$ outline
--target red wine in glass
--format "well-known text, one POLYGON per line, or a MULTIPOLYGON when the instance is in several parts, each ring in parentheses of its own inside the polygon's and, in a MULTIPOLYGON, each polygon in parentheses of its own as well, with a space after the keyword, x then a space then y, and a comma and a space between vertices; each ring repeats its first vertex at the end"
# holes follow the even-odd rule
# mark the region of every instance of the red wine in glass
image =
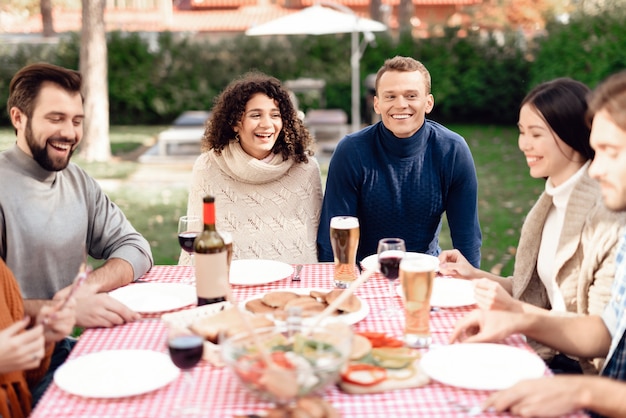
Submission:
POLYGON ((168 347, 170 356, 174 364, 181 369, 188 369, 192 368, 201 360, 203 353, 203 345, 204 341, 203 337, 196 335, 180 335, 172 338, 168 340, 168 347))
POLYGON ((389 280, 389 301, 388 306, 381 310, 382 315, 390 317, 400 314, 403 310, 395 303, 395 286, 394 282, 399 276, 399 265, 405 254, 405 243, 403 239, 399 238, 384 238, 379 241, 377 250, 380 273, 389 280))
POLYGON ((178 394, 175 406, 170 415, 174 417, 185 416, 202 416, 202 408, 193 401, 195 400, 189 399, 194 382, 193 377, 193 369, 203 357, 204 338, 198 335, 190 334, 180 329, 173 328, 169 330, 167 342, 170 357, 173 363, 182 371, 183 379, 183 386, 178 394))
POLYGON ((401 254, 393 254, 396 252, 392 250, 382 253, 379 257, 379 261, 381 274, 388 279, 393 281, 398 278, 399 274, 399 266, 403 256, 404 252, 398 252, 401 254))
POLYGON ((194 241, 199 232, 187 231, 178 234, 178 238, 181 248, 189 254, 193 253, 193 247, 194 241))

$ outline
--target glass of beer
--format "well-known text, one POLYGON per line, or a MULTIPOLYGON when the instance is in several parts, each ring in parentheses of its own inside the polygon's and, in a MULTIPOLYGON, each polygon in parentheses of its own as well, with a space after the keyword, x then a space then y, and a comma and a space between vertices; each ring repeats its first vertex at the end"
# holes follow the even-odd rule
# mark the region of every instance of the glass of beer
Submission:
POLYGON ((360 234, 359 222, 358 218, 350 216, 337 216, 330 219, 330 237, 334 258, 334 285, 338 288, 347 288, 357 278, 356 257, 360 234))
POLYGON ((435 258, 420 254, 411 255, 407 254, 400 263, 400 268, 399 275, 404 296, 405 308, 405 331, 404 333, 406 345, 413 348, 425 348, 429 346, 431 341, 431 337, 429 325, 430 311, 430 299, 434 280, 438 266, 435 258))

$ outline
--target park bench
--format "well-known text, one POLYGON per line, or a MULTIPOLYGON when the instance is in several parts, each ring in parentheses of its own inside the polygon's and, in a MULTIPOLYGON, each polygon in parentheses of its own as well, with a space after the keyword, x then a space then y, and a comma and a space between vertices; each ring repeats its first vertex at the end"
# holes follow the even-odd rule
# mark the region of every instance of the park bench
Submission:
POLYGON ((179 147, 185 145, 197 145, 199 154, 201 141, 205 130, 205 123, 210 116, 211 112, 207 111, 187 111, 181 114, 173 123, 171 127, 159 133, 157 137, 158 149, 159 156, 166 156, 170 154, 172 146, 179 147))

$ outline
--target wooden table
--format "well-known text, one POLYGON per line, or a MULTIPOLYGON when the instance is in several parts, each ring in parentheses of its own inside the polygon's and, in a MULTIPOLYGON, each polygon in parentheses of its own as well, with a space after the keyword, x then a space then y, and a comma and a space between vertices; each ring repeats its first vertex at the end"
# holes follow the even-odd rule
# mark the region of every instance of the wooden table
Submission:
MULTIPOLYGON (((451 399, 466 405, 478 405, 489 395, 488 391, 460 389, 432 382, 424 387, 369 395, 347 395, 334 386, 325 390, 324 395, 341 413, 343 417, 375 418, 386 417, 462 417, 468 414, 449 404, 451 399)), ((182 376, 170 384, 150 393, 131 397, 114 399, 90 399, 68 394, 53 383, 32 413, 32 418, 79 417, 102 418, 140 418, 169 417, 184 387, 182 376)), ((206 417, 231 417, 238 414, 251 414, 266 409, 269 405, 243 389, 227 369, 214 367, 202 361, 194 370, 194 387, 188 395, 203 407, 206 417)), ((166 329, 157 315, 139 321, 110 329, 89 329, 84 332, 68 361, 89 353, 113 349, 147 349, 166 353, 166 329)), ((354 325, 356 331, 381 331, 398 336, 402 335, 403 317, 390 318, 377 314, 387 303, 387 280, 381 276, 375 275, 355 293, 370 306, 370 313, 365 319, 354 325)), ((304 265, 300 282, 291 282, 290 278, 259 286, 233 286, 234 295, 242 300, 264 292, 281 288, 332 288, 333 264, 304 265)), ((431 313, 431 326, 434 344, 447 344, 449 335, 456 321, 470 311, 471 307, 438 310, 431 313)), ((156 266, 142 279, 147 281, 176 282, 189 278, 192 274, 191 267, 173 266, 156 266)), ((507 344, 530 349, 518 334, 506 340, 507 344)), ((573 417, 585 417, 583 413, 569 415, 573 417)), ((509 416, 491 413, 484 416, 509 416)))

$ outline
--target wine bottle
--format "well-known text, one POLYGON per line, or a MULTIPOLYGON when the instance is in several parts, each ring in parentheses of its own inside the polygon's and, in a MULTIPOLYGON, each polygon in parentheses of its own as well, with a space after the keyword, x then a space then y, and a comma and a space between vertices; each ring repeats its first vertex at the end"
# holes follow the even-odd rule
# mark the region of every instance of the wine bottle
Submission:
POLYGON ((195 238, 194 243, 196 278, 196 285, 198 302, 198 306, 225 301, 228 290, 229 283, 227 257, 227 248, 221 235, 217 232, 215 224, 215 198, 212 196, 207 196, 203 198, 203 210, 204 230, 195 238))

